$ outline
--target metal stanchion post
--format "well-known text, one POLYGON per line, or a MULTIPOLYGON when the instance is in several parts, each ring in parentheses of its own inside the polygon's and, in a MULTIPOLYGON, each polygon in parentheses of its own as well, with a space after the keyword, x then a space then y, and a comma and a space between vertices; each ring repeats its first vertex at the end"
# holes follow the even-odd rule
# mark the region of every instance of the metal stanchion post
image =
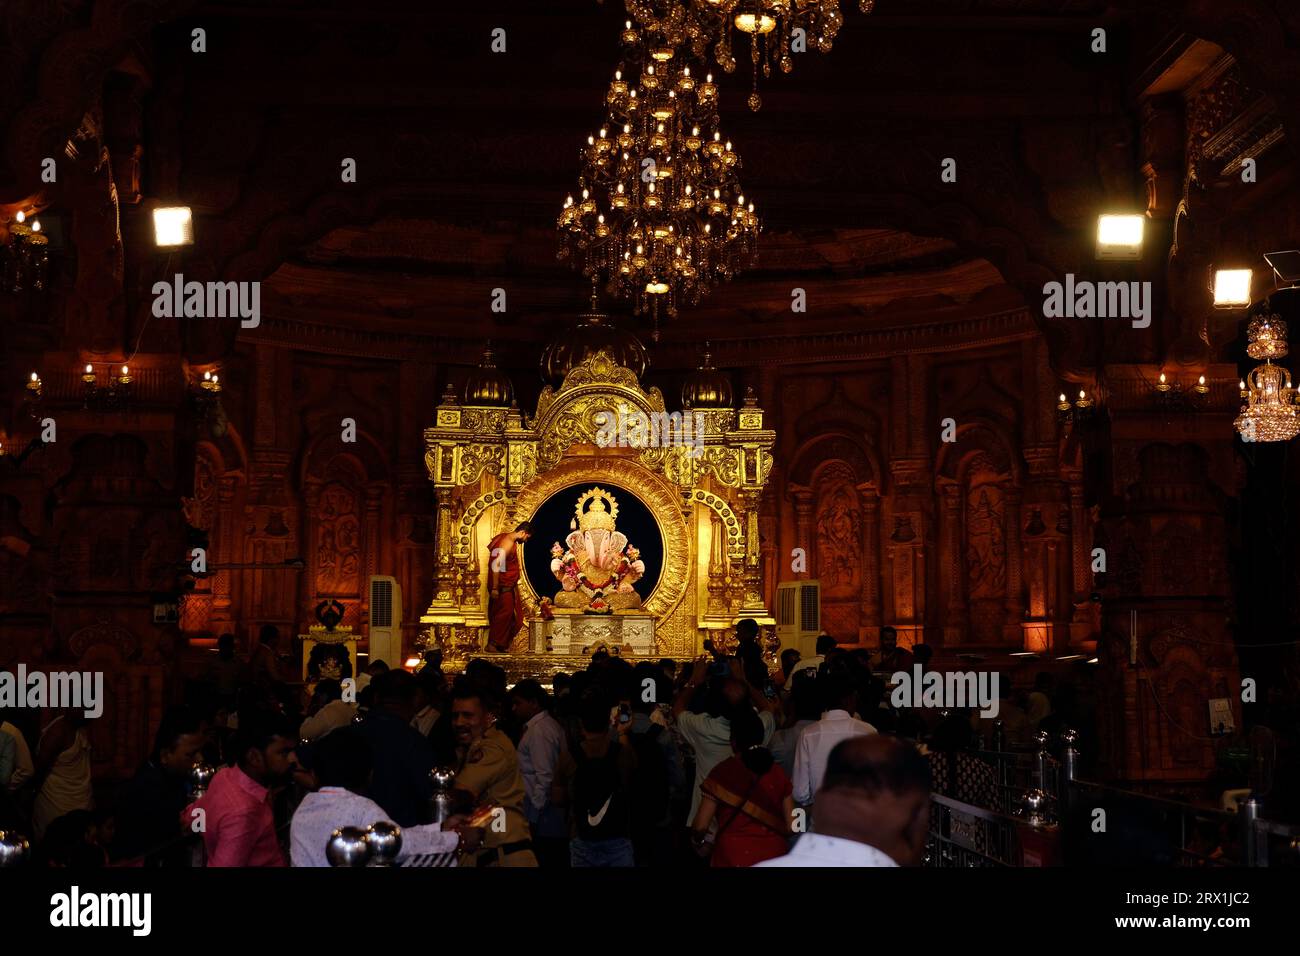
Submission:
POLYGON ((1260 804, 1256 794, 1252 791, 1245 800, 1240 803, 1238 809, 1240 820, 1243 849, 1243 861, 1246 866, 1251 867, 1260 866, 1259 859, 1256 826, 1260 811, 1260 804))

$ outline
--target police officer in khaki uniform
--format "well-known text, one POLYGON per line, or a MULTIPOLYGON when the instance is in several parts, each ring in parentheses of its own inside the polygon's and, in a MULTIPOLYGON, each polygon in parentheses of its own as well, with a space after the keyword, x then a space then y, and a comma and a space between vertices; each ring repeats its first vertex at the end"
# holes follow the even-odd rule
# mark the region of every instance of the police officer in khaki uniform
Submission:
POLYGON ((484 700, 483 693, 466 680, 460 680, 453 689, 452 724, 456 738, 459 763, 455 783, 456 788, 467 793, 473 806, 488 804, 500 810, 484 824, 485 832, 481 849, 475 853, 462 855, 461 865, 478 866, 537 867, 524 810, 525 791, 515 749, 510 739, 493 725, 495 719, 484 700))

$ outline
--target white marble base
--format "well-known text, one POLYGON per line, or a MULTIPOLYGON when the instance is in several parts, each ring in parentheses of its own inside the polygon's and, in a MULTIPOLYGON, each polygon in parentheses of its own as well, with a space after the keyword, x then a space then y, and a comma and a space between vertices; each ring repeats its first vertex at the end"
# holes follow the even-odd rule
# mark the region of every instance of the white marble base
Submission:
POLYGON ((651 656, 655 654, 654 617, 643 613, 616 613, 608 615, 592 615, 557 612, 553 621, 534 620, 530 622, 529 648, 534 653, 550 653, 560 655, 576 655, 582 653, 584 647, 591 648, 602 642, 611 648, 629 645, 637 656, 651 656))

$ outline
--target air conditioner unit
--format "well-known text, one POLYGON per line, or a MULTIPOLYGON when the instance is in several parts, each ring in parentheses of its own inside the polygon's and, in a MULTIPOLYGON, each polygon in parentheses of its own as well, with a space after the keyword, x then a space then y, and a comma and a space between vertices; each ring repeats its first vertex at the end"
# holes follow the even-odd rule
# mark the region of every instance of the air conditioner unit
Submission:
POLYGON ((783 649, 796 648, 804 658, 815 656, 816 638, 821 633, 820 616, 820 583, 816 580, 777 583, 776 632, 783 649))
POLYGON ((403 665, 401 627, 402 609, 400 588, 396 579, 389 576, 372 576, 369 580, 369 662, 382 659, 394 670, 403 665))

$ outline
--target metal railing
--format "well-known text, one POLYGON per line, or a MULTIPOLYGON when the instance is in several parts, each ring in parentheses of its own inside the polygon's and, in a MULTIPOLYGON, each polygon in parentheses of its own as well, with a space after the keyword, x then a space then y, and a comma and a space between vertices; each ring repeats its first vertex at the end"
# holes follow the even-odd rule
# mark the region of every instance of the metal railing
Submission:
MULTIPOLYGON (((1182 802, 1080 779, 1077 734, 1067 730, 1061 734, 1062 751, 1059 760, 1049 752, 1050 735, 1039 732, 1035 751, 976 750, 972 754, 993 767, 997 782, 996 806, 978 807, 935 792, 931 798, 931 824, 924 865, 933 867, 1067 865, 1162 865, 1188 867, 1263 866, 1300 863, 1300 828, 1260 818, 1261 801, 1252 793, 1235 812, 1182 802)), ((999 735, 995 729, 994 748, 999 747, 999 735)))
POLYGON ((1021 866, 1021 859, 1017 832, 1021 822, 1010 815, 964 803, 939 794, 932 794, 931 801, 930 830, 923 862, 923 866, 938 868, 988 868, 1021 866))

